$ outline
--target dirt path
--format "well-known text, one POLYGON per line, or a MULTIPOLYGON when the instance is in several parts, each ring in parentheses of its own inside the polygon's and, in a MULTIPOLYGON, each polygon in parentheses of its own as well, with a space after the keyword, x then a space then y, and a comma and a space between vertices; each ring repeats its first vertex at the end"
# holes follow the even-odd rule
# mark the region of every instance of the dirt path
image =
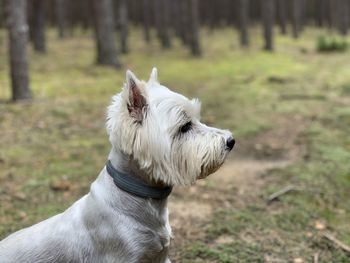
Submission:
MULTIPOLYGON (((234 152, 219 171, 204 180, 198 181, 196 185, 189 188, 180 189, 176 189, 169 200, 170 220, 175 237, 172 243, 172 258, 173 262, 181 262, 179 255, 175 250, 185 244, 186 240, 203 240, 205 234, 200 228, 211 220, 214 210, 221 208, 229 208, 233 206, 233 198, 235 207, 245 206, 250 203, 254 203, 260 197, 259 193, 265 183, 262 175, 275 168, 282 168, 295 162, 303 155, 303 148, 297 144, 297 138, 304 129, 307 124, 300 120, 294 120, 293 125, 286 119, 280 121, 277 129, 269 131, 249 140, 238 145, 234 152)), ((230 237, 223 237, 216 242, 230 242, 230 237)))
MULTIPOLYGON (((188 189, 176 189, 172 197, 169 202, 170 220, 175 238, 174 238, 172 246, 175 250, 179 247, 183 246, 186 240, 202 240, 205 233, 202 232, 201 227, 211 220, 214 211, 219 208, 228 208, 232 207, 232 197, 234 196, 235 202, 235 206, 239 207, 250 203, 254 203, 257 196, 256 194, 263 185, 263 180, 260 176, 269 170, 275 168, 281 168, 291 163, 289 160, 269 161, 257 160, 239 160, 233 159, 228 162, 216 173, 209 178, 188 189)), ((228 243, 232 241, 230 237, 223 236, 215 242, 220 243, 228 243)), ((174 250, 173 262, 181 262, 179 256, 174 250)))

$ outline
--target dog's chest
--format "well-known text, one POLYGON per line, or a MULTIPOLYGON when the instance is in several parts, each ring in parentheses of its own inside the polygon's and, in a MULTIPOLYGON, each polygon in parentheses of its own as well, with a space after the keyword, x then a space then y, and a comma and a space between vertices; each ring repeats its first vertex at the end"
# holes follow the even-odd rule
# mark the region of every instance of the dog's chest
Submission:
MULTIPOLYGON (((118 259, 123 259, 117 262, 142 263, 161 263, 166 262, 171 238, 171 229, 168 220, 168 212, 166 208, 158 218, 126 216, 116 217, 113 223, 103 225, 112 226, 111 230, 99 228, 98 241, 102 254, 112 256, 113 260, 118 259)), ((115 261, 106 260, 105 262, 115 262, 115 261)))
POLYGON ((168 254, 168 250, 170 245, 171 235, 171 230, 168 219, 168 212, 166 208, 161 217, 163 218, 159 221, 157 220, 158 224, 154 224, 152 227, 143 225, 136 226, 134 229, 134 234, 133 241, 137 243, 136 247, 139 247, 133 251, 137 256, 137 260, 134 262, 142 262, 146 263, 150 262, 154 263, 159 262, 165 262, 168 254))
POLYGON ((97 252, 94 258, 99 259, 99 262, 110 263, 120 263, 124 262, 133 263, 161 263, 166 262, 171 236, 170 232, 165 225, 155 227, 151 227, 136 223, 131 220, 123 220, 115 222, 115 228, 111 229, 99 229, 98 233, 95 233, 94 237, 97 245, 95 252, 97 252), (102 258, 105 260, 100 260, 102 258))
POLYGON ((137 256, 138 258, 137 262, 142 262, 146 263, 151 262, 164 262, 168 254, 168 250, 170 245, 170 234, 165 226, 161 228, 156 230, 157 231, 151 230, 143 230, 139 231, 136 237, 135 241, 138 243, 139 249, 135 251, 136 254, 141 253, 137 256))

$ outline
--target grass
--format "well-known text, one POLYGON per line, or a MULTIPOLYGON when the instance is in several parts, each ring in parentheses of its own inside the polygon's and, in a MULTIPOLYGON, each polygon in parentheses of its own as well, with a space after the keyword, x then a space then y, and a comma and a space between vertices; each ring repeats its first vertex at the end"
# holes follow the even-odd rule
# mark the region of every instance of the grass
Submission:
MULTIPOLYGON (((152 66, 156 65, 159 69, 160 80, 168 86, 191 97, 199 97, 203 105, 202 119, 208 124, 228 128, 234 131, 238 141, 247 141, 267 131, 277 129, 277 120, 298 116, 307 123, 305 130, 298 138, 299 144, 306 149, 299 162, 283 169, 277 169, 264 176, 262 188, 254 189, 254 203, 247 202, 239 206, 234 203, 228 208, 217 208, 209 223, 203 226, 204 240, 191 240, 179 249, 184 262, 266 262, 268 258, 277 258, 286 263, 300 257, 310 263, 314 254, 320 252, 320 262, 350 262, 349 257, 342 251, 323 240, 314 226, 316 221, 322 221, 330 231, 346 244, 350 245, 350 92, 350 53, 319 54, 314 46, 319 31, 313 29, 307 30, 302 38, 296 41, 279 35, 276 39, 277 50, 273 53, 267 53, 261 50, 260 36, 255 31, 252 39, 253 45, 249 50, 240 50, 236 33, 228 29, 210 33, 203 29, 204 57, 199 59, 190 58, 187 51, 176 41, 172 50, 161 50, 156 42, 148 46, 144 44, 138 29, 132 29, 130 54, 121 57, 123 64, 134 71, 140 78, 147 79, 152 66), (279 203, 268 205, 263 198, 289 184, 296 184, 304 190, 281 197, 279 203), (223 243, 217 242, 219 238, 229 236, 229 241, 223 243)), ((94 65, 94 46, 89 34, 80 34, 62 41, 49 31, 48 54, 43 56, 34 53, 29 48, 31 84, 36 99, 31 103, 12 104, 0 103, 0 239, 14 231, 62 211, 80 196, 88 191, 90 185, 104 164, 110 147, 104 128, 104 113, 112 94, 120 91, 124 77, 124 70, 118 71, 94 65), (56 181, 69 181, 70 191, 53 191, 49 185, 56 181)), ((10 96, 6 46, 3 41, 0 45, 0 101, 8 100, 10 96)))

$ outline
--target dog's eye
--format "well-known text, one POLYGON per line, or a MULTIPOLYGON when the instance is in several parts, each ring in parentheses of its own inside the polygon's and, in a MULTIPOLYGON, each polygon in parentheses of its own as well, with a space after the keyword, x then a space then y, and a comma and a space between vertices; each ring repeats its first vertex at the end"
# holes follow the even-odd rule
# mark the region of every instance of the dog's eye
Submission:
POLYGON ((185 133, 189 131, 192 127, 192 122, 189 122, 187 123, 181 127, 180 131, 181 133, 185 133))

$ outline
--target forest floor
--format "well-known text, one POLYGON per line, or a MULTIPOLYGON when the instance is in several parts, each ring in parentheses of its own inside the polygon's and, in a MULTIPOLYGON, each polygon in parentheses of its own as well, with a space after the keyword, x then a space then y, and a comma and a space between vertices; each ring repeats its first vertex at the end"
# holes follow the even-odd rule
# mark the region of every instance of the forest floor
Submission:
MULTIPOLYGON (((334 241, 334 237, 345 246, 350 245, 350 52, 321 54, 315 51, 316 38, 321 32, 308 29, 299 40, 278 36, 276 40, 276 52, 270 53, 262 52, 259 33, 255 29, 252 38, 254 45, 249 49, 239 49, 236 33, 228 29, 209 33, 206 29, 202 31, 204 58, 192 59, 177 41, 172 50, 161 50, 155 42, 148 46, 143 43, 140 31, 133 29, 130 41, 130 54, 120 57, 126 68, 131 68, 140 78, 147 79, 152 66, 158 66, 160 80, 167 86, 190 97, 198 97, 202 102, 202 120, 210 125, 231 129, 238 142, 222 169, 192 187, 175 189, 169 201, 171 223, 175 236, 171 249, 171 260, 175 262, 350 262, 350 255, 334 241), (290 190, 269 202, 271 195, 285 189, 290 190)), ((62 211, 84 194, 105 163, 110 146, 104 129, 105 109, 112 95, 121 89, 125 72, 94 65, 94 45, 88 33, 78 32, 71 38, 59 41, 50 30, 47 55, 34 54, 30 49, 31 83, 35 98, 31 103, 10 104, 6 102, 10 95, 6 48, 5 41, 0 42, 0 239, 12 232, 62 211)), ((5 33, 0 30, 0 41, 5 33)))

